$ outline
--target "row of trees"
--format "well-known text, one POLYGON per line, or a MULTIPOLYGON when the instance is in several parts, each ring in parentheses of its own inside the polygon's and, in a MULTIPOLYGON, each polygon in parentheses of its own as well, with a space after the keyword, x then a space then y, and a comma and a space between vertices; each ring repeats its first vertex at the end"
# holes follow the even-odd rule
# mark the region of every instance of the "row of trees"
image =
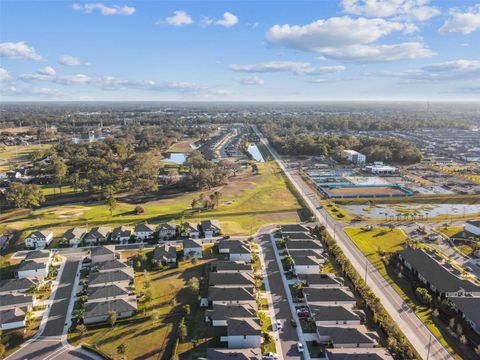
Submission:
POLYGON ((389 137, 375 137, 344 135, 345 136, 331 135, 327 135, 315 136, 311 134, 292 132, 288 132, 284 133, 278 129, 273 132, 264 128, 264 133, 268 135, 272 144, 279 153, 289 155, 315 155, 332 156, 341 160, 343 157, 343 150, 350 149, 356 150, 366 155, 369 162, 374 161, 381 161, 400 164, 412 164, 420 161, 422 157, 419 149, 413 144, 406 140, 389 137))

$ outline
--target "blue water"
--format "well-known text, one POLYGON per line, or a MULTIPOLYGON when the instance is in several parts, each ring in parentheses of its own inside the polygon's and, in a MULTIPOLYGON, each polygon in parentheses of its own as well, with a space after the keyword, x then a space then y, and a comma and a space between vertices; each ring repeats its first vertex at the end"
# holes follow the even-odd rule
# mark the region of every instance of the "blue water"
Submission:
POLYGON ((258 148, 256 144, 252 143, 250 143, 247 150, 252 156, 253 158, 254 159, 259 162, 265 162, 265 161, 258 148))
POLYGON ((169 153, 169 155, 166 159, 165 157, 165 161, 168 161, 173 162, 180 165, 184 163, 187 157, 187 154, 183 153, 169 153))

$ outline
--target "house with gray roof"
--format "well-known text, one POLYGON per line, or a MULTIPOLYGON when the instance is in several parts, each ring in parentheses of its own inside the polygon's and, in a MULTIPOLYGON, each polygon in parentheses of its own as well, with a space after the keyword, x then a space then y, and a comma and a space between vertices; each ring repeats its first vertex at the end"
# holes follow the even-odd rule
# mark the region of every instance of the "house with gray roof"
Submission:
POLYGON ((198 239, 187 239, 183 240, 183 253, 185 258, 187 259, 196 258, 201 259, 203 256, 202 252, 203 248, 202 241, 198 239))
POLYGON ((255 291, 254 287, 233 287, 215 286, 211 286, 208 290, 208 302, 214 305, 219 304, 227 305, 232 304, 256 304, 255 291))
POLYGON ((87 293, 88 299, 88 303, 92 302, 101 301, 108 301, 128 297, 130 293, 131 288, 128 288, 117 285, 117 283, 109 283, 100 286, 88 287, 87 293))
POLYGON ((117 316, 117 319, 121 319, 129 317, 134 315, 137 309, 137 305, 136 296, 133 295, 128 297, 123 298, 109 301, 87 302, 84 308, 84 323, 87 324, 106 322, 108 319, 110 312, 115 312, 117 316))
POLYGON ((114 283, 121 287, 127 288, 133 281, 133 275, 130 274, 131 271, 121 270, 113 270, 115 271, 103 272, 94 272, 89 274, 88 280, 88 284, 89 288, 96 286, 104 286, 110 283, 114 283))
POLYGON ((84 242, 88 245, 94 245, 98 243, 106 242, 108 239, 111 229, 110 227, 102 226, 98 227, 95 227, 90 230, 84 237, 84 242))
POLYGON ((206 315, 206 322, 210 323, 214 326, 227 326, 227 322, 229 318, 257 318, 257 306, 250 304, 234 304, 226 305, 216 304, 210 309, 206 310, 205 317, 206 315))
POLYGON ((26 323, 25 318, 26 320, 26 315, 28 311, 27 307, 11 307, 0 311, 0 329, 3 331, 15 329, 25 327, 26 323))
POLYGON ((34 231, 27 236, 24 241, 25 241, 25 246, 30 249, 42 249, 49 245, 51 242, 53 238, 53 232, 49 230, 36 230, 38 231, 34 231))
POLYGON ((148 224, 144 223, 139 224, 135 225, 134 231, 134 235, 137 240, 139 240, 144 241, 149 239, 153 239, 155 231, 155 226, 153 225, 148 224))
POLYGON ((376 341, 369 336, 365 331, 365 327, 361 326, 352 326, 325 325, 321 326, 317 326, 316 328, 320 343, 331 344, 335 348, 372 348, 376 345, 376 341))
POLYGON ((159 240, 169 240, 176 237, 177 227, 177 225, 173 223, 163 223, 158 226, 158 236, 159 240))
POLYGON ((248 273, 244 272, 240 273, 239 272, 235 273, 223 273, 213 272, 209 274, 209 278, 208 282, 209 286, 235 287, 243 287, 254 286, 255 282, 253 274, 248 273))
POLYGON ((210 239, 215 236, 217 236, 221 234, 221 228, 218 221, 214 220, 202 220, 200 226, 202 231, 204 235, 205 239, 210 239))
POLYGON ((339 304, 344 305, 356 305, 356 299, 347 287, 343 287, 341 288, 304 288, 303 291, 305 299, 308 305, 335 305, 339 304))
POLYGON ((251 265, 246 263, 242 261, 215 261, 211 263, 211 272, 225 273, 240 272, 244 272, 253 273, 251 265))
POLYGON ((227 336, 221 336, 220 340, 228 343, 228 348, 232 349, 247 348, 258 348, 261 344, 261 328, 259 319, 255 318, 229 318, 227 321, 227 336))
POLYGON ((36 286, 35 282, 28 278, 16 278, 12 279, 0 280, 0 295, 8 294, 15 295, 20 295, 24 294, 28 291, 36 286))
POLYGON ((70 246, 78 246, 87 232, 86 228, 82 227, 75 227, 69 229, 63 234, 62 238, 68 242, 70 246))
POLYGON ((392 360, 394 359, 386 348, 381 348, 327 348, 325 354, 327 360, 392 360))
POLYGON ((132 228, 127 226, 121 226, 113 229, 113 230, 110 237, 111 241, 114 241, 121 244, 126 244, 131 239, 132 235, 132 228))
POLYGON ((156 264, 171 265, 175 265, 177 262, 177 250, 176 246, 167 244, 162 244, 164 245, 157 246, 154 250, 152 260, 152 262, 156 264))
POLYGON ((207 351, 207 360, 262 360, 262 353, 260 348, 238 349, 220 349, 209 348, 207 351))

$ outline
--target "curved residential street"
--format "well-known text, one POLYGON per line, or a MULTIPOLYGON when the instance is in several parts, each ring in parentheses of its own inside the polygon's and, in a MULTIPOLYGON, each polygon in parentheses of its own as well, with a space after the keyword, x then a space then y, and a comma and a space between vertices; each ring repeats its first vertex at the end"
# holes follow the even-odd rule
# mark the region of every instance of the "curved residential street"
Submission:
POLYGON ((379 297, 384 307, 403 332, 422 359, 449 360, 454 358, 430 331, 415 313, 401 298, 395 290, 383 277, 356 246, 352 242, 335 220, 323 209, 310 188, 300 177, 291 173, 274 149, 270 145, 268 141, 259 131, 256 126, 252 126, 260 140, 268 149, 281 168, 297 190, 302 196, 310 209, 321 224, 325 226, 327 231, 336 241, 359 274, 364 274, 367 268, 367 283, 375 294, 379 297))
POLYGON ((76 281, 77 273, 81 260, 81 254, 77 252, 71 252, 64 255, 66 258, 53 301, 48 314, 44 315, 44 320, 39 331, 39 335, 27 342, 17 351, 6 358, 6 360, 49 360, 56 359, 60 360, 89 359, 97 359, 92 355, 87 354, 83 351, 70 348, 66 340, 66 333, 68 329, 68 315, 71 310, 70 305, 76 281))

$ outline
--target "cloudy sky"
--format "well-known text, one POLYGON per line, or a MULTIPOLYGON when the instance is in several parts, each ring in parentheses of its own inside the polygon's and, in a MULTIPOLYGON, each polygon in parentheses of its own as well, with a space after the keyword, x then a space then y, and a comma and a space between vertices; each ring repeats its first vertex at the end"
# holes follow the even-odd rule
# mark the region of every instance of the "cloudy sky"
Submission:
POLYGON ((0 95, 2 100, 348 100, 480 100, 480 1, 378 0, 246 1, 114 1, 92 2, 0 0, 1 13, 0 32, 0 95))

